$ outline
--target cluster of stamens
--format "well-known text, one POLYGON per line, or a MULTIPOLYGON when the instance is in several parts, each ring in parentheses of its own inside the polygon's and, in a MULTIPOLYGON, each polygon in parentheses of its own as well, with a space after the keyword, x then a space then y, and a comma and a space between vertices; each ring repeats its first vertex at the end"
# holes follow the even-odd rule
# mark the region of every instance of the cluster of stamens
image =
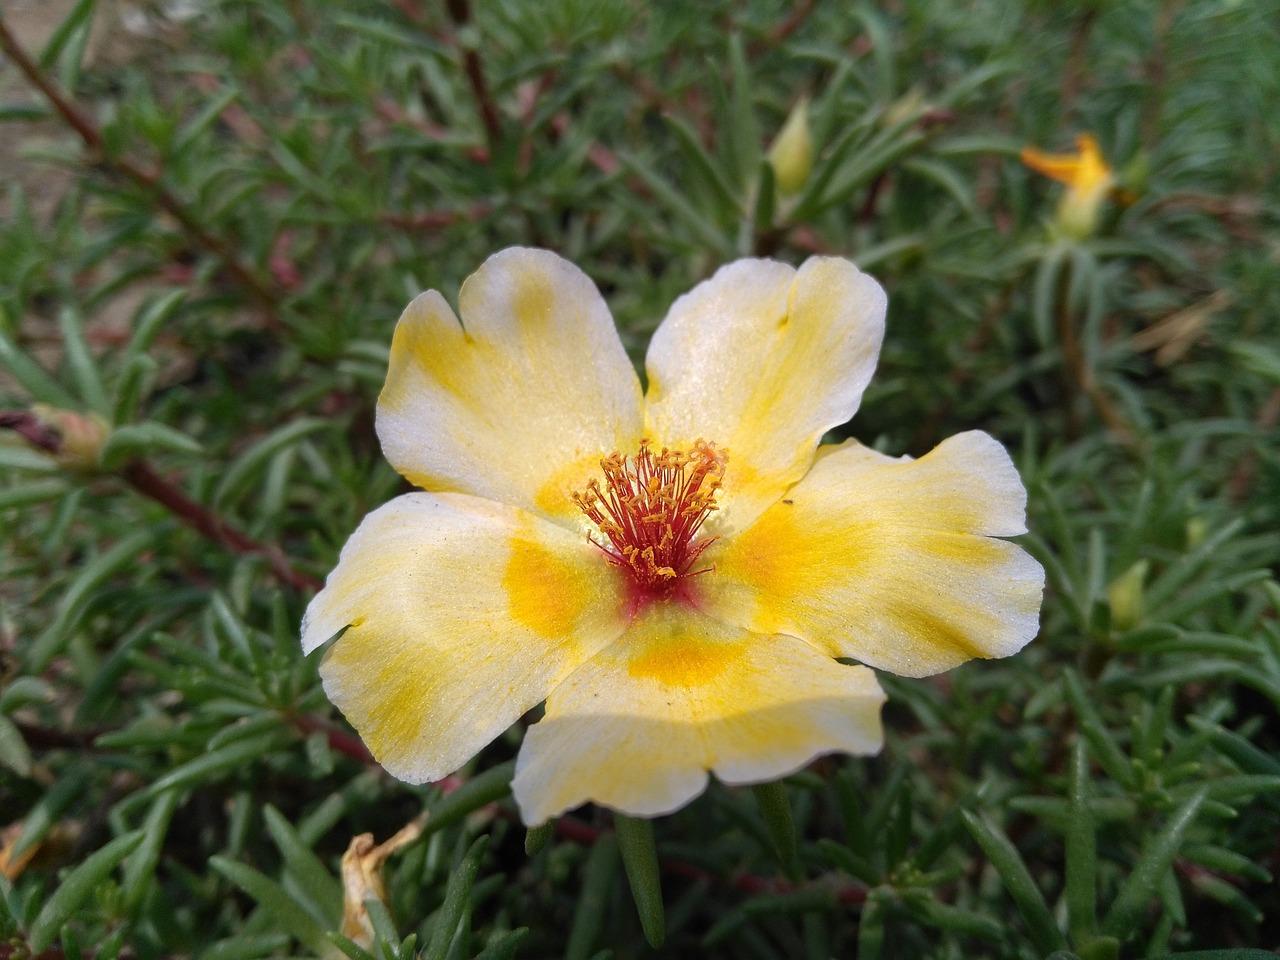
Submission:
POLYGON ((728 451, 716 449, 715 444, 699 439, 688 452, 663 448, 655 454, 648 439, 641 439, 638 453, 632 458, 616 452, 601 461, 605 481, 591 480, 584 492, 573 494, 573 500, 607 539, 607 544, 590 537, 612 563, 626 567, 639 587, 653 592, 669 588, 678 578, 705 573, 709 568, 693 570, 694 563, 715 539, 693 540, 706 519, 717 508, 716 499, 722 487, 728 451))

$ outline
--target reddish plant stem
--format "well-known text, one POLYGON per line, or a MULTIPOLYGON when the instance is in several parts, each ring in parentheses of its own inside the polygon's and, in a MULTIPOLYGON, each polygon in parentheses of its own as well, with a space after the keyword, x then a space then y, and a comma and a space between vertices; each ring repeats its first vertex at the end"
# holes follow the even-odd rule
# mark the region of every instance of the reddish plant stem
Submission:
POLYGON ((181 488, 158 474, 146 461, 134 460, 124 466, 120 472, 121 477, 140 493, 164 506, 186 524, 217 543, 238 554, 263 556, 277 578, 297 590, 320 589, 324 584, 319 579, 293 569, 279 547, 257 541, 187 495, 181 488))
POLYGON ((153 197, 158 205, 176 221, 191 240, 221 261, 256 302, 273 316, 280 297, 271 285, 240 260, 231 244, 208 231, 182 201, 162 184, 159 173, 142 167, 125 158, 113 155, 107 146, 100 130, 43 71, 26 53, 0 15, 0 48, 32 85, 37 88, 63 120, 81 139, 91 154, 107 169, 125 178, 153 197))
MULTIPOLYGON (((145 460, 132 460, 119 470, 118 475, 138 492, 164 506, 187 525, 224 547, 238 554, 263 556, 278 579, 297 590, 318 590, 324 585, 319 579, 294 569, 278 546, 259 542, 189 496, 178 486, 158 473, 145 460)), ((62 441, 57 432, 41 422, 35 415, 27 411, 0 411, 0 428, 10 428, 34 447, 55 455, 61 451, 62 441)))
POLYGON ((1059 279, 1057 294, 1056 327, 1063 359, 1063 375, 1067 397, 1067 431, 1073 440, 1083 433, 1083 418, 1076 402, 1077 397, 1083 397, 1092 404, 1102 420, 1123 443, 1130 447, 1136 446, 1138 437, 1102 387, 1098 385, 1086 360, 1077 329, 1077 321, 1069 306, 1070 273, 1065 269, 1059 279))
MULTIPOLYGON (((491 151, 496 150, 501 138, 501 121, 489 89, 480 58, 473 46, 465 45, 462 51, 464 72, 472 91, 491 151)), ((471 23, 471 12, 468 0, 447 0, 446 7, 451 18, 458 27, 464 27, 471 23)))
POLYGON ((331 749, 349 758, 370 766, 376 765, 376 760, 366 746, 358 737, 343 730, 328 721, 309 715, 295 715, 288 718, 297 729, 305 734, 323 732, 331 749))
POLYGON ((1067 61, 1064 66, 1060 100, 1064 116, 1074 109, 1075 102, 1084 83, 1085 70, 1088 47, 1092 27, 1097 14, 1095 10, 1089 9, 1081 14, 1072 33, 1067 61))
POLYGON ((802 0, 787 18, 777 25, 763 38, 750 45, 748 49, 748 57, 753 59, 780 45, 800 28, 816 6, 816 0, 802 0))

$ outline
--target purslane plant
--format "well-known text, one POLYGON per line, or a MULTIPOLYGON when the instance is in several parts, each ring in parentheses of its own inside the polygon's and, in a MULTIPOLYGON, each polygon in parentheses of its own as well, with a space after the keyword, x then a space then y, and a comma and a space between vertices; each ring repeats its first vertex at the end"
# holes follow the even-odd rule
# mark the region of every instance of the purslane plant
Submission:
POLYGON ((460 323, 438 292, 417 297, 399 320, 377 418, 378 435, 390 463, 424 491, 397 498, 366 517, 302 623, 308 653, 340 633, 321 666, 326 690, 390 772, 414 783, 445 777, 544 698, 546 717, 527 732, 512 785, 525 822, 535 825, 590 800, 641 817, 671 813, 705 789, 709 770, 728 783, 764 782, 793 772, 828 751, 869 754, 881 748, 881 691, 869 666, 841 665, 837 656, 906 676, 929 676, 972 658, 1014 654, 1036 634, 1043 581, 1041 565, 1005 538, 1025 532, 1026 491, 1004 447, 981 431, 958 434, 918 461, 891 458, 852 441, 819 448, 823 433, 851 418, 873 373, 883 335, 886 298, 878 284, 846 260, 814 257, 798 269, 771 260, 738 260, 676 301, 649 346, 644 394, 599 293, 582 271, 550 252, 516 248, 494 255, 461 288, 460 323))

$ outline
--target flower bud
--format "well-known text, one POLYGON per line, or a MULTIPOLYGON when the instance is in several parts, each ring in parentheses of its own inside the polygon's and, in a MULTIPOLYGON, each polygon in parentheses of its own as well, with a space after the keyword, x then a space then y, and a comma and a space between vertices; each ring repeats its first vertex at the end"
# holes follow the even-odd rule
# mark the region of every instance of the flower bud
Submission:
POLYGON ((792 195, 798 193, 807 181, 812 169, 813 159, 813 145, 808 113, 809 103, 808 98, 801 98, 795 105, 768 152, 768 160, 773 170, 777 187, 782 195, 792 195))
POLYGON ((1144 593, 1145 581, 1150 563, 1145 559, 1137 562, 1112 582, 1107 591, 1111 613, 1111 623, 1114 630, 1121 631, 1132 629, 1141 621, 1144 615, 1144 593))
POLYGON ((84 472, 92 472, 98 469, 102 450, 111 432, 111 425, 103 416, 95 412, 81 413, 57 408, 43 404, 37 404, 32 406, 32 412, 40 426, 54 434, 58 440, 57 448, 51 451, 53 457, 62 467, 84 472))
POLYGON ((1058 205, 1053 223, 1054 231, 1070 239, 1083 240, 1094 234, 1098 227, 1103 202, 1116 186, 1115 175, 1103 156, 1096 138, 1091 134, 1082 134, 1077 139, 1077 150, 1076 154, 1050 155, 1031 147, 1024 148, 1021 153, 1022 162, 1031 169, 1067 185, 1067 189, 1058 205))

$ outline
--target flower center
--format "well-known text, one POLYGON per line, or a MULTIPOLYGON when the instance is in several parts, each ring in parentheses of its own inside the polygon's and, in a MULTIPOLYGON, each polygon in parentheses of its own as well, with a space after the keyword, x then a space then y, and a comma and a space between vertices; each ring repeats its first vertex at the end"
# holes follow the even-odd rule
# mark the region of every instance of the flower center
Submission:
POLYGON ((638 587, 648 593, 665 593, 681 578, 708 572, 710 568, 692 569, 698 558, 715 539, 693 540, 706 519, 717 507, 716 498, 721 489, 728 453, 699 438, 688 452, 663 448, 655 454, 648 439, 642 439, 635 457, 627 457, 616 451, 601 462, 605 483, 592 479, 584 492, 572 494, 575 503, 599 529, 608 543, 589 538, 605 553, 610 562, 626 568, 638 587))

